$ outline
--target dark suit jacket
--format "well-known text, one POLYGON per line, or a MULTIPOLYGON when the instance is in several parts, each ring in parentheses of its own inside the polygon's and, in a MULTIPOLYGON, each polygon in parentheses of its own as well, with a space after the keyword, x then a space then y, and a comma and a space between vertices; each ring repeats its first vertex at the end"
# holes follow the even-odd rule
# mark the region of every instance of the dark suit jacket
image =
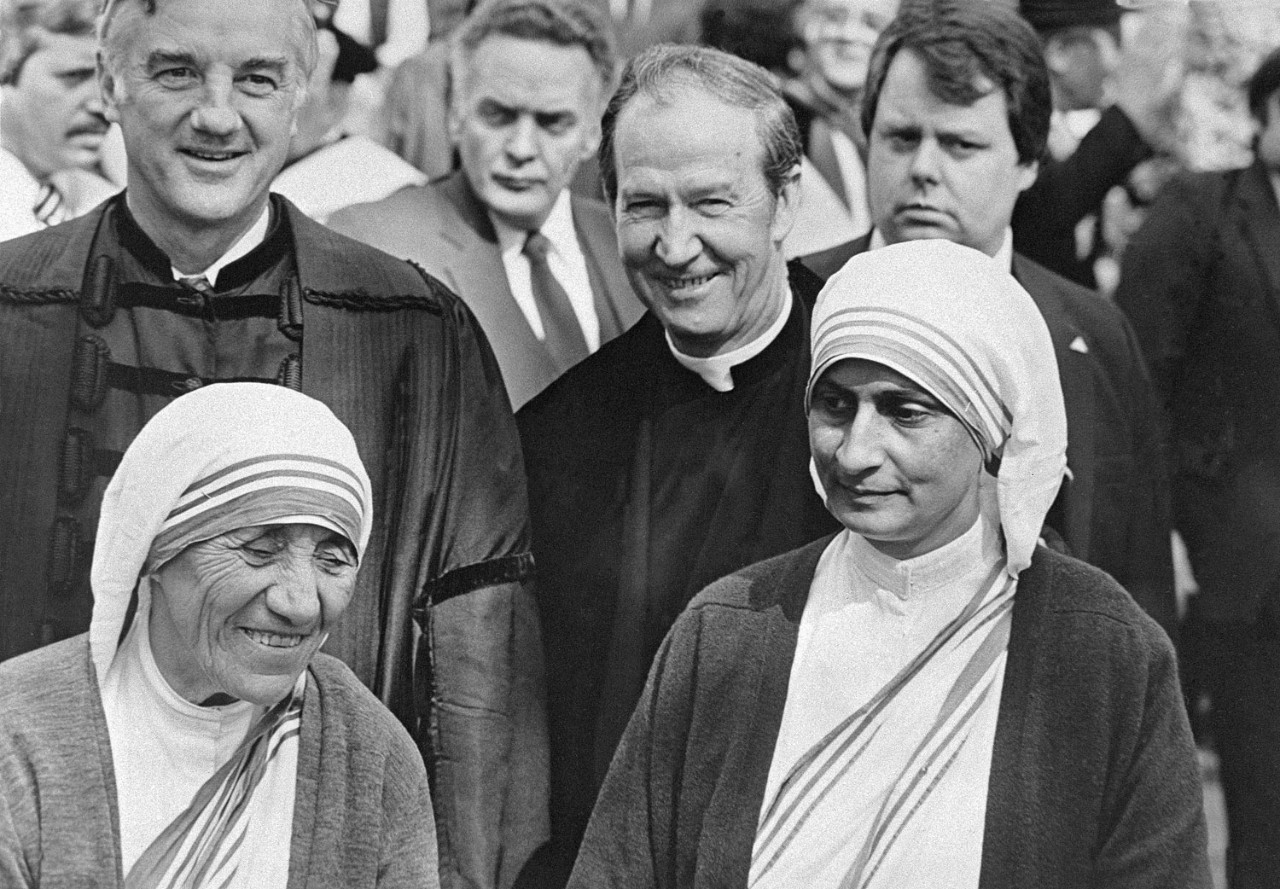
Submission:
MULTIPOLYGON (((1173 637, 1176 627, 1170 540, 1171 521, 1168 485, 1162 456, 1156 399, 1133 333, 1121 312, 1106 300, 1015 253, 1012 273, 1037 303, 1053 340, 1064 396, 1068 425, 1067 463, 1071 474, 1046 522, 1061 535, 1072 554, 1112 574, 1173 637)), ((802 260, 825 280, 850 258, 868 249, 870 234, 802 260)))
POLYGON ((1189 175, 1171 182, 1157 200, 1125 254, 1117 301, 1131 319, 1165 407, 1169 425, 1176 522, 1188 546, 1206 618, 1222 621, 1255 620, 1264 598, 1280 604, 1280 210, 1265 168, 1259 163, 1236 171, 1189 175))
MULTIPOLYGON (((496 355, 514 409, 518 409, 558 377, 558 365, 544 343, 537 339, 510 291, 496 234, 485 210, 460 172, 426 186, 405 188, 381 201, 350 207, 330 217, 329 227, 400 257, 414 261, 452 288, 476 315, 496 355)), ((630 287, 618 256, 612 218, 605 204, 574 196, 572 202, 574 221, 591 281, 603 344, 629 328, 645 310, 630 287)))
POLYGON ((1151 154, 1151 150, 1127 116, 1114 105, 1105 111, 1097 124, 1086 134, 1069 158, 1042 162, 1037 180, 1019 196, 1012 218, 1015 251, 1084 286, 1094 287, 1093 258, 1079 259, 1076 254, 1075 227, 1088 214, 1099 212, 1104 198, 1110 189, 1123 183, 1136 165, 1151 154))

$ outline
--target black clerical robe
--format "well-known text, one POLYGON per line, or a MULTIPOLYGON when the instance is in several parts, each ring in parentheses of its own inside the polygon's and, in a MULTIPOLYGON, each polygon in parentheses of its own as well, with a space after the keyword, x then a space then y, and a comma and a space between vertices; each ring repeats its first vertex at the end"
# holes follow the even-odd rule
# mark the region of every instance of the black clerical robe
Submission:
POLYGON ((552 832, 559 859, 571 861, 618 740, 643 687, 648 667, 665 633, 694 594, 709 583, 748 564, 801 545, 838 528, 815 491, 807 468, 810 456, 803 404, 810 360, 809 320, 821 282, 801 265, 788 266, 794 307, 782 331, 763 352, 732 369, 734 389, 719 393, 674 359, 658 319, 651 314, 564 376, 517 414, 525 456, 549 682, 548 700, 552 764, 552 832))

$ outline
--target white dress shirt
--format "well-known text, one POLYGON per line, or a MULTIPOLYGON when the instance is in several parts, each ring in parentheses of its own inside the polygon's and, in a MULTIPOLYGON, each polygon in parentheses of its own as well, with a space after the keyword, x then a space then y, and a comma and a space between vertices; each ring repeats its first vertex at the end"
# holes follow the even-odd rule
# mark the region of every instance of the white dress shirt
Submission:
MULTIPOLYGON (((1007 269, 1012 275, 1013 243, 1012 228, 1006 227, 1001 245, 993 257, 1002 269, 1007 269)), ((887 246, 887 241, 878 229, 872 229, 868 250, 872 250, 887 246)))
MULTIPOLYGON (((593 352, 600 347, 600 326, 585 258, 575 230, 569 190, 561 192, 540 231, 549 240, 548 265, 553 275, 567 294, 589 350, 593 352)), ((536 337, 545 342, 546 335, 540 313, 532 291, 530 264, 522 252, 529 232, 512 226, 490 214, 497 237, 509 288, 536 337)))
POLYGON ((35 219, 33 208, 40 189, 39 183, 16 156, 4 149, 0 149, 0 242, 41 230, 43 226, 35 219))

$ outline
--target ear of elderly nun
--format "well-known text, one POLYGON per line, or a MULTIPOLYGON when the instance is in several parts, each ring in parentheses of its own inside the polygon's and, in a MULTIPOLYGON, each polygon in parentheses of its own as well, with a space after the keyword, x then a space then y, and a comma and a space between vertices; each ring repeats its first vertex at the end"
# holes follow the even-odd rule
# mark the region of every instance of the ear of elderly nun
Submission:
POLYGON ((94 606, 90 630, 91 655, 100 685, 105 681, 122 638, 131 597, 137 590, 137 625, 149 626, 148 638, 157 668, 176 693, 195 703, 220 695, 268 706, 287 696, 347 605, 372 524, 370 482, 350 432, 321 402, 283 387, 252 383, 215 384, 181 397, 156 414, 128 448, 104 495, 91 571, 94 606))
POLYGON ((1032 299, 1005 269, 978 251, 943 240, 923 240, 884 247, 853 257, 822 289, 812 320, 812 367, 806 398, 816 485, 836 519, 891 556, 905 558, 928 552, 962 535, 983 512, 1003 531, 1008 572, 1014 576, 1027 566, 1065 472, 1066 421, 1056 359, 1047 326, 1032 299))

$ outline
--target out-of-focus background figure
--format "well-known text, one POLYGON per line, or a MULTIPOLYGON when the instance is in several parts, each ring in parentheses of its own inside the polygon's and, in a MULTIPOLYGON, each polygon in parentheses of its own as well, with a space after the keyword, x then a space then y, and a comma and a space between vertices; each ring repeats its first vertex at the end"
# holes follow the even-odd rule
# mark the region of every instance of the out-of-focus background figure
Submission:
POLYGON ((514 408, 519 409, 560 375, 630 326, 642 312, 619 263, 610 212, 600 201, 572 194, 569 186, 582 163, 593 158, 600 139, 600 115, 614 81, 614 41, 607 18, 587 0, 491 0, 480 6, 453 36, 448 136, 461 161, 460 169, 425 187, 404 189, 379 202, 351 208, 331 218, 335 229, 419 264, 454 288, 477 316, 496 354, 514 408))
POLYGON ((272 190, 290 199, 309 216, 323 223, 336 211, 356 203, 378 200, 406 186, 424 184, 427 178, 412 165, 364 134, 349 132, 354 85, 358 78, 373 73, 380 67, 376 53, 341 30, 333 22, 331 5, 314 0, 312 7, 317 20, 318 60, 308 84, 306 100, 299 112, 285 167, 272 183, 272 190))
POLYGON ((1171 182, 1161 193, 1125 253, 1117 300, 1132 320, 1163 402, 1173 470, 1176 525, 1186 543, 1200 591, 1186 635, 1188 666, 1211 700, 1209 728, 1220 757, 1229 826, 1229 871, 1233 889, 1274 886, 1280 875, 1280 206, 1280 53, 1278 49, 1266 58, 1248 85, 1249 106, 1257 124, 1253 162, 1232 171, 1188 174, 1171 182))
POLYGON ((95 76, 94 26, 99 0, 3 0, 0 4, 0 241, 26 234, 82 214, 119 189, 99 174, 99 150, 108 128, 95 76))

